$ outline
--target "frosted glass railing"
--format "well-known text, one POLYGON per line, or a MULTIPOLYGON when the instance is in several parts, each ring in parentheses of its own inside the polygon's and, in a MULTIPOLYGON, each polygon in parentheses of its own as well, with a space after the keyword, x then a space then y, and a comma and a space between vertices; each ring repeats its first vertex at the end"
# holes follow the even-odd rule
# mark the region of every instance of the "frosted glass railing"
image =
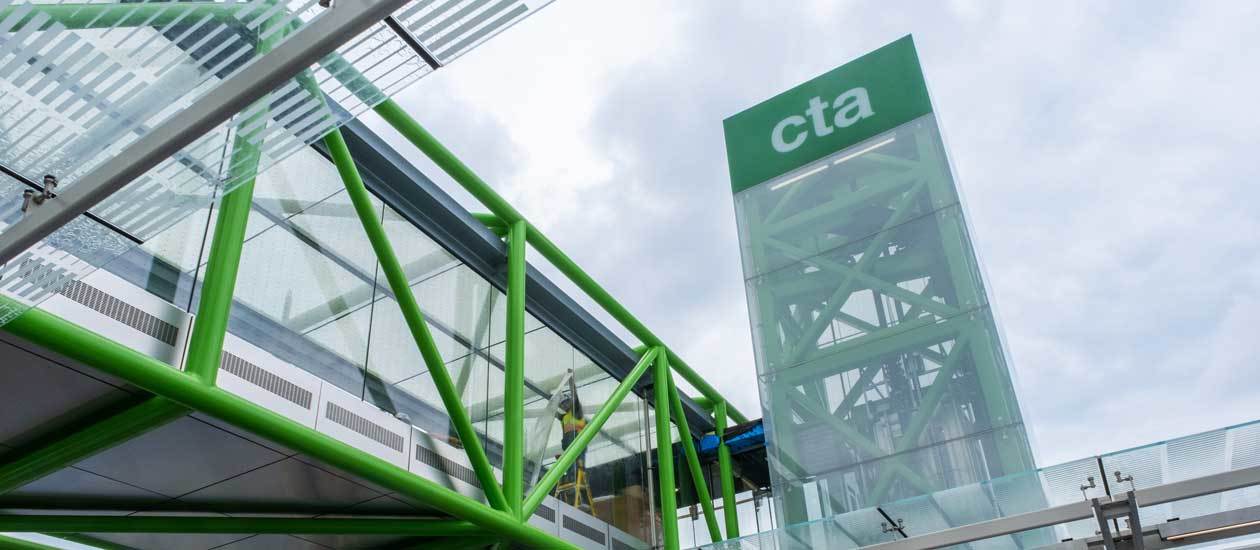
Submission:
MULTIPOLYGON (((42 3, 0 0, 0 165, 36 183, 47 173, 59 178, 61 193, 72 192, 77 180, 173 115, 214 91, 220 82, 325 12, 315 0, 266 0, 190 2, 145 1, 121 3, 42 3)), ((271 165, 384 100, 432 70, 399 36, 380 22, 293 79, 143 175, 91 211, 136 240, 146 240, 271 165)), ((0 292, 13 300, 0 307, 0 324, 119 254, 114 241, 71 223, 0 269, 0 292)), ((452 60, 551 1, 547 0, 415 0, 395 15, 441 62, 452 60)), ((16 189, 0 189, 0 211, 21 203, 21 182, 16 189)), ((11 211, 0 222, 0 233, 18 220, 11 211)), ((121 251, 131 245, 124 238, 121 251)))
MULTIPOLYGON (((860 547, 925 534, 1098 497, 1125 492, 1260 465, 1260 420, 1247 423, 1030 471, 983 482, 945 490, 704 546, 708 549, 775 550, 818 548, 840 549, 860 547), (892 528, 889 519, 904 525, 901 531, 892 528), (1131 476, 1133 481, 1116 482, 1116 471, 1123 480, 1131 476)), ((1140 508, 1142 526, 1260 505, 1260 487, 1255 486, 1140 508)), ((994 548, 1035 548, 1064 540, 1093 537, 1098 526, 1091 518, 977 542, 973 547, 994 548)))

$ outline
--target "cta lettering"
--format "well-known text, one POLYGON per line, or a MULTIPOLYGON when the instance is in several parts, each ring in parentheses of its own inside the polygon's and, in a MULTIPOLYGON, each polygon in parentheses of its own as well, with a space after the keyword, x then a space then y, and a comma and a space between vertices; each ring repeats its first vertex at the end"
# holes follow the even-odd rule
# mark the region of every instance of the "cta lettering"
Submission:
POLYGON ((771 132, 771 143, 774 149, 780 153, 787 153, 801 146, 806 140, 810 131, 816 136, 822 137, 832 134, 836 128, 844 128, 852 125, 860 120, 874 115, 866 89, 861 87, 851 89, 839 95, 829 104, 818 97, 810 98, 808 107, 803 114, 809 116, 791 115, 777 123, 771 132), (828 107, 835 111, 829 121, 827 111, 828 107))

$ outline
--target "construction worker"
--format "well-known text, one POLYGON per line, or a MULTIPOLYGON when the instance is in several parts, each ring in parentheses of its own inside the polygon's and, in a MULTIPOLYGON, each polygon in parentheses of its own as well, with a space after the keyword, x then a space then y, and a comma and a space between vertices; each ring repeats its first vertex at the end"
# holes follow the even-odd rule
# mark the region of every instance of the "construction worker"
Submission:
MULTIPOLYGON (((567 450, 575 441, 580 433, 587 425, 580 399, 578 395, 575 381, 570 377, 569 387, 562 396, 557 413, 562 427, 562 450, 567 450)), ((556 497, 580 509, 590 509, 589 483, 586 478, 585 461, 586 452, 584 448, 557 486, 556 497), (581 502, 584 495, 587 502, 581 502)))

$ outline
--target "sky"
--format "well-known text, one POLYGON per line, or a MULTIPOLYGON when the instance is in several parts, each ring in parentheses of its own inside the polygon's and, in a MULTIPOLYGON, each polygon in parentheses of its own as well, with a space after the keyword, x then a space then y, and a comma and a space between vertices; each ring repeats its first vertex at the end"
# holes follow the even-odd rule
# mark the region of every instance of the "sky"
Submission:
MULTIPOLYGON (((1260 43, 1253 38, 1260 5, 1253 2, 985 3, 981 2, 791 2, 559 0, 400 94, 398 100, 741 410, 760 417, 746 304, 721 120, 905 34, 913 34, 987 275, 1040 466, 1260 418, 1259 408, 1260 236, 1260 119, 1252 102, 1260 83, 1260 43)), ((364 119, 439 183, 473 208, 472 200, 371 113, 364 119)))

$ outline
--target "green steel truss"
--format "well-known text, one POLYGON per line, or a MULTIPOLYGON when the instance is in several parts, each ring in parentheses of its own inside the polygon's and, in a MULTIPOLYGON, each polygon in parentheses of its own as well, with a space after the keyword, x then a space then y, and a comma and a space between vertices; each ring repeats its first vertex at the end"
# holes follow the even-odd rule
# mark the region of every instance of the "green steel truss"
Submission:
MULTIPOLYGON (((461 382, 451 378, 405 275, 339 130, 323 138, 374 251, 490 504, 480 503, 215 387, 253 191, 259 146, 238 141, 232 145, 233 167, 250 172, 247 182, 222 198, 195 323, 183 372, 41 310, 31 309, 2 329, 147 390, 152 396, 74 429, 0 465, 0 495, 157 428, 192 411, 202 412, 450 514, 453 519, 213 517, 9 516, 0 515, 0 531, 39 532, 82 542, 81 532, 192 533, 395 534, 442 538, 424 539, 426 548, 483 546, 506 541, 541 548, 575 548, 525 523, 648 370, 653 372, 656 418, 659 492, 666 550, 679 548, 670 416, 674 418, 712 540, 723 540, 673 379, 676 373, 703 394, 697 400, 713 411, 719 437, 729 421, 748 421, 655 334, 396 103, 389 99, 375 107, 376 112, 491 211, 476 216, 508 242, 504 465, 502 484, 496 477, 458 392, 461 382), (582 432, 528 495, 523 494, 524 371, 528 355, 524 339, 526 251, 530 246, 642 342, 638 365, 625 377, 582 432)), ((35 4, 32 13, 40 12, 75 30, 116 23, 100 16, 125 17, 119 10, 100 11, 115 4, 35 4)), ((187 12, 214 18, 226 15, 214 4, 135 3, 136 25, 156 25, 187 12)), ((727 537, 738 536, 730 453, 723 441, 718 453, 727 537)), ((376 92, 362 76, 345 84, 365 95, 376 92)), ((1 537, 0 543, 31 549, 45 546, 1 537)))
POLYGON ((765 401, 769 407, 766 431, 774 434, 780 478, 791 482, 775 488, 785 507, 785 523, 805 520, 800 484, 826 477, 847 489, 829 491, 833 514, 945 488, 937 477, 923 474, 915 449, 940 441, 947 430, 982 441, 987 456, 984 467, 991 478, 1032 468, 1031 454, 955 188, 932 116, 906 124, 894 133, 870 138, 877 146, 853 146, 872 152, 826 161, 814 173, 781 183, 764 183, 737 196, 749 296, 765 401), (821 440, 824 434, 838 435, 834 450, 825 460, 802 446, 821 440), (876 433, 879 422, 898 425, 889 442, 876 433), (946 407, 964 417, 957 425, 941 426, 946 407))

